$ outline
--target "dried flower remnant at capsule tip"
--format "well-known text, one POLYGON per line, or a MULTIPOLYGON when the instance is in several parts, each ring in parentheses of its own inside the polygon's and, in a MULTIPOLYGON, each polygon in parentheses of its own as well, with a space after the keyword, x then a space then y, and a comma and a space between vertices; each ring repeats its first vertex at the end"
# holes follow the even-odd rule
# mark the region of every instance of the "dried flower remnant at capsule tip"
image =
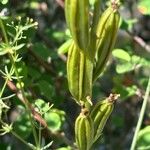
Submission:
POLYGON ((89 114, 89 111, 87 107, 86 106, 85 102, 84 101, 80 101, 81 110, 80 114, 84 116, 85 114, 85 116, 89 114))
POLYGON ((119 9, 120 5, 120 1, 118 0, 111 0, 111 5, 114 12, 115 12, 119 9))
MULTIPOLYGON (((107 63, 112 50, 116 41, 117 34, 119 27, 120 14, 119 13, 117 10, 118 9, 113 9, 113 7, 111 4, 102 14, 99 20, 99 22, 97 28, 96 34, 98 38, 97 37, 96 54, 96 63, 94 69, 93 77, 93 81, 96 81, 102 72, 104 70, 107 63)), ((117 4, 112 3, 114 4, 114 6, 115 8, 117 4)))
POLYGON ((112 94, 112 92, 109 96, 109 97, 106 98, 97 102, 97 103, 92 110, 90 114, 92 119, 94 123, 94 142, 96 142, 99 138, 100 137, 107 122, 107 121, 111 114, 114 108, 114 103, 118 98, 121 95, 117 94, 112 94))
POLYGON ((108 102, 113 103, 120 97, 120 94, 113 94, 111 93, 108 98, 108 102))
POLYGON ((88 103, 92 106, 93 105, 92 100, 90 96, 87 96, 86 99, 88 103))
POLYGON ((80 115, 84 116, 88 116, 89 112, 89 110, 87 108, 83 107, 82 106, 80 115))

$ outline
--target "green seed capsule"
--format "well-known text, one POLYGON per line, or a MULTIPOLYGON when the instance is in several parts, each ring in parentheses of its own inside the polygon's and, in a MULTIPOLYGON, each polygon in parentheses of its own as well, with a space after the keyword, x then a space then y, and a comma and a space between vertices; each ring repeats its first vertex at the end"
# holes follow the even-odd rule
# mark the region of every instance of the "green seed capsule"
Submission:
POLYGON ((89 96, 90 98, 92 95, 92 80, 93 66, 92 62, 83 52, 78 49, 74 43, 73 42, 71 46, 69 49, 67 63, 67 74, 69 89, 72 95, 78 104, 81 101, 87 101, 87 99, 85 99, 89 96))
POLYGON ((72 37, 79 49, 87 53, 87 49, 89 42, 89 1, 87 0, 66 0, 65 3, 65 11, 66 21, 71 33, 72 37))
POLYGON ((113 110, 114 106, 114 101, 120 96, 117 94, 109 94, 111 95, 107 98, 103 100, 98 102, 94 107, 92 110, 92 111, 90 115, 91 117, 94 122, 94 142, 101 136, 103 129, 105 125, 113 110))
POLYGON ((93 143, 94 129, 93 122, 90 116, 84 112, 81 112, 79 116, 77 118, 75 124, 75 137, 77 146, 79 150, 90 150, 91 147, 93 143))
MULTIPOLYGON (((96 33, 97 37, 96 50, 96 62, 94 70, 94 74, 93 81, 94 81, 98 78, 106 64, 108 60, 108 59, 116 40, 117 33, 119 26, 120 15, 119 14, 116 7, 113 9, 111 5, 102 15, 100 19, 98 24, 96 33)), ((114 7, 114 5, 112 6, 114 7)))

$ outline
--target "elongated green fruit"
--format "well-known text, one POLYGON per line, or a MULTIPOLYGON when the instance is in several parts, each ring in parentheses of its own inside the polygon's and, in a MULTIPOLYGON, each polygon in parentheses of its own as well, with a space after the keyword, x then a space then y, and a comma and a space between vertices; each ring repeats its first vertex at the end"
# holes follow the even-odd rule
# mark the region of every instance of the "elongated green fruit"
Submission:
POLYGON ((102 15, 99 21, 97 28, 96 34, 98 39, 97 38, 96 49, 96 64, 94 70, 94 75, 93 80, 95 81, 99 76, 103 70, 103 69, 105 66, 114 45, 116 40, 117 33, 119 26, 120 15, 119 14, 117 10, 118 9, 117 4, 112 4, 109 8, 108 7, 102 15))
POLYGON ((90 53, 91 55, 91 59, 92 57, 94 61, 95 58, 96 48, 96 41, 97 37, 96 36, 96 31, 99 19, 101 12, 100 6, 101 2, 101 0, 94 0, 93 3, 93 14, 91 26, 90 35, 90 41, 89 50, 91 49, 90 53))
POLYGON ((73 39, 77 45, 79 49, 85 52, 86 50, 87 52, 87 48, 89 41, 89 0, 65 0, 65 11, 66 21, 71 33, 73 39))
POLYGON ((94 131, 93 121, 92 120, 88 113, 88 111, 87 113, 84 109, 84 112, 83 110, 77 118, 75 122, 75 137, 77 146, 79 150, 90 150, 91 147, 93 143, 94 131))
POLYGON ((69 49, 68 53, 67 66, 67 74, 69 89, 72 95, 78 104, 81 101, 86 101, 88 96, 91 97, 92 95, 92 84, 93 66, 92 62, 89 58, 89 57, 77 48, 77 47, 73 42, 69 49))
POLYGON ((98 102, 93 109, 90 115, 94 123, 94 142, 99 138, 102 133, 104 127, 106 123, 108 118, 109 118, 113 110, 114 106, 114 102, 118 97, 120 95, 116 94, 109 94, 111 95, 107 98, 103 100, 98 102))

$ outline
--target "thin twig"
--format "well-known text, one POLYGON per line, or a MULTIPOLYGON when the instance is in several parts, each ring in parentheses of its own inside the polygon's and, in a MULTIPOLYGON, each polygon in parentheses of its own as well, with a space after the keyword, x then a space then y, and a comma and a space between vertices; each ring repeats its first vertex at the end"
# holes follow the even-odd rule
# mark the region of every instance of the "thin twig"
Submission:
MULTIPOLYGON (((47 123, 46 122, 37 111, 35 111, 34 107, 28 102, 29 103, 29 107, 35 120, 36 120, 40 123, 45 127, 47 127, 47 123)), ((15 94, 16 93, 17 96, 22 103, 23 103, 24 105, 27 100, 24 100, 23 96, 22 96, 21 92, 18 91, 15 85, 12 81, 8 81, 7 84, 7 85, 11 91, 12 90, 15 94)))
MULTIPOLYGON (((37 111, 35 111, 35 110, 31 104, 29 105, 33 116, 35 120, 36 120, 42 125, 46 128, 43 129, 47 131, 45 132, 49 134, 49 136, 57 138, 62 139, 62 141, 68 145, 71 145, 69 146, 74 147, 73 143, 67 138, 66 137, 64 133, 60 132, 51 132, 48 128, 47 123, 45 121, 37 111)), ((10 89, 11 90, 16 93, 17 96, 22 103, 24 103, 24 101, 21 95, 21 94, 17 89, 14 83, 10 81, 8 81, 7 85, 10 89)))
POLYGON ((64 0, 56 0, 56 1, 60 7, 61 6, 63 9, 64 7, 64 0))
POLYGON ((150 92, 150 76, 149 79, 146 91, 143 102, 142 107, 141 109, 139 118, 137 124, 133 139, 130 150, 135 150, 137 140, 139 131, 141 127, 142 123, 146 108, 149 96, 150 92))
POLYGON ((150 45, 149 45, 140 37, 135 35, 129 31, 125 31, 129 34, 127 35, 131 35, 129 36, 139 45, 148 52, 150 53, 150 45))

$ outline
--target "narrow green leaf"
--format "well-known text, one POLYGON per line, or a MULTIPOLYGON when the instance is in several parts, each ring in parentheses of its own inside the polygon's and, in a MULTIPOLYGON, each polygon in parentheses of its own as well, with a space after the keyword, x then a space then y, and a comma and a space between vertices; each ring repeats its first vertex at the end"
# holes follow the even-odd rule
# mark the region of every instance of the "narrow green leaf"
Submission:
POLYGON ((17 51, 18 50, 22 48, 25 44, 26 43, 21 43, 23 44, 20 44, 16 46, 13 47, 13 49, 17 51))
POLYGON ((72 42, 72 39, 67 40, 65 43, 63 43, 58 49, 58 54, 63 54, 67 53, 70 46, 72 42))

